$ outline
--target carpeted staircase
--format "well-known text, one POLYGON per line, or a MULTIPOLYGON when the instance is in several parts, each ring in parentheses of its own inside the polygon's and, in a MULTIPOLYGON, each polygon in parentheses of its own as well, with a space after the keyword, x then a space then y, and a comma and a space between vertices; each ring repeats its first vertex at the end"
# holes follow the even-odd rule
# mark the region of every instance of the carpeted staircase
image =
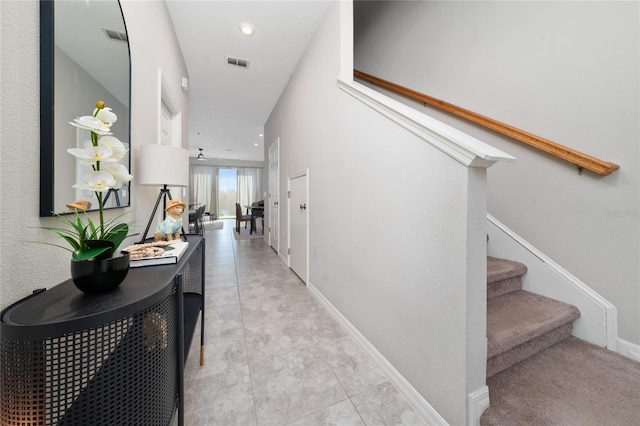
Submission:
POLYGON ((528 270, 522 263, 488 256, 487 293, 487 334, 488 344, 487 367, 487 383, 490 395, 490 405, 481 418, 481 425, 604 425, 640 425, 640 363, 571 336, 574 321, 581 315, 575 306, 522 290, 522 277, 528 270))
POLYGON ((579 310, 574 306, 522 290, 522 277, 527 271, 527 267, 520 263, 504 259, 488 257, 487 290, 487 333, 488 343, 487 378, 539 352, 571 335, 574 320, 580 316, 579 310))

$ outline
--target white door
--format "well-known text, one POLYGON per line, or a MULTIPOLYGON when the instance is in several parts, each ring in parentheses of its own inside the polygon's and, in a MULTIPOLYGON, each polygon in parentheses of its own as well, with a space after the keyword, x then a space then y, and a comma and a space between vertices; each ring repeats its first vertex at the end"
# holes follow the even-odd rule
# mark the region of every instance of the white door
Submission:
POLYGON ((269 148, 269 183, 268 206, 268 225, 269 229, 268 236, 269 245, 274 248, 277 253, 279 253, 279 241, 278 237, 279 229, 279 147, 279 138, 277 138, 273 144, 269 148))
POLYGON ((289 266, 306 284, 308 276, 308 261, 307 257, 308 249, 308 197, 307 174, 305 173, 289 179, 289 243, 290 251, 289 266))
POLYGON ((171 140, 172 133, 171 128, 172 122, 171 118, 172 114, 167 105, 162 101, 161 106, 160 140, 160 144, 165 145, 172 145, 172 138, 171 140))

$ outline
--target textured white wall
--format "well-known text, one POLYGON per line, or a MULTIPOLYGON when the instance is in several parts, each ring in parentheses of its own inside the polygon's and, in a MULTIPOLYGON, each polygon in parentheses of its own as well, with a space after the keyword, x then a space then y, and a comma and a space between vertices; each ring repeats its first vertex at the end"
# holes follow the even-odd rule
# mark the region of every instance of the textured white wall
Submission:
POLYGON ((53 240, 52 236, 32 228, 53 224, 51 220, 38 219, 39 205, 39 64, 39 3, 35 1, 2 1, 0 5, 1 70, 0 123, 0 227, 1 303, 3 307, 12 302, 27 295, 34 289, 49 286, 69 277, 69 254, 53 247, 24 243, 29 240, 53 240))
POLYGON ((618 330, 621 338, 640 344, 640 173, 640 129, 638 125, 640 110, 639 60, 640 28, 639 2, 459 2, 437 1, 421 2, 395 1, 391 2, 357 2, 355 68, 453 103, 620 165, 621 169, 606 177, 599 177, 587 171, 579 176, 575 166, 437 110, 406 102, 518 158, 517 163, 493 167, 488 173, 488 210, 494 216, 615 305, 618 310, 618 330))
MULTIPOLYGON (((1 71, 0 122, 0 236, 0 306, 5 306, 29 294, 36 288, 49 287, 69 278, 69 252, 42 244, 29 244, 24 241, 56 241, 54 234, 34 228, 55 225, 56 219, 38 217, 39 197, 39 3, 35 1, 0 1, 1 71)), ((188 120, 187 97, 180 89, 181 77, 188 76, 164 2, 154 1, 145 2, 123 1, 122 5, 130 39, 132 62, 132 121, 131 132, 132 154, 132 173, 137 180, 137 151, 140 144, 157 143, 157 69, 162 68, 174 95, 182 108, 183 146, 187 146, 186 134, 188 120)), ((144 229, 159 189, 141 187, 134 184, 132 191, 131 215, 125 217, 144 229)), ((122 213, 122 209, 109 212, 109 217, 122 213)))
MULTIPOLYGON (((338 89, 339 57, 338 5, 334 3, 265 125, 265 140, 272 141, 280 137, 280 188, 286 188, 287 177, 309 167, 309 280, 393 365, 450 424, 466 424, 466 397, 469 390, 484 385, 484 357, 486 353, 483 300, 486 294, 483 290, 485 263, 468 260, 484 249, 484 212, 484 201, 478 202, 483 194, 484 170, 468 169, 338 89), (480 183, 477 188, 468 185, 470 175, 480 183), (467 292, 467 285, 480 290, 467 292), (475 206, 468 203, 470 193, 475 206)), ((286 252, 287 230, 286 191, 281 191, 281 251, 286 252)))

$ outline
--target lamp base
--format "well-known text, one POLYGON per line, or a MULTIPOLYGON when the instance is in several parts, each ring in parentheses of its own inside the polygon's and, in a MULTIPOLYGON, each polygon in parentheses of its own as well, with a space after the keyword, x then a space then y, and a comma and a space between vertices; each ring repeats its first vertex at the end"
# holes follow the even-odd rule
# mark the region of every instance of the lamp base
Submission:
MULTIPOLYGON (((172 201, 171 193, 166 184, 161 189, 152 212, 145 230, 139 243, 143 243, 146 242, 148 232, 154 219, 159 205, 161 200, 163 200, 163 221, 166 216, 165 210, 166 208, 166 202, 167 198, 172 201)), ((182 228, 181 238, 186 241, 186 237, 184 237, 184 228, 182 228)))

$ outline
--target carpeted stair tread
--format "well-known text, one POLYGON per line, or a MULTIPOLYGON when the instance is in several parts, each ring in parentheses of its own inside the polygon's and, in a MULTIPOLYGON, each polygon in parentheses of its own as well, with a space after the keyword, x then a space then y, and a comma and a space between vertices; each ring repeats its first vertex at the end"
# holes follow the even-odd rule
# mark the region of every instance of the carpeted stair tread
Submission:
POLYGON ((487 380, 491 402, 481 419, 481 426, 528 425, 578 425, 582 426, 609 425, 640 425, 640 363, 574 337, 569 337, 562 341, 498 374, 487 380))
POLYGON ((527 268, 524 264, 510 260, 491 257, 487 257, 487 299, 497 297, 512 292, 517 291, 522 289, 522 275, 527 272, 527 268))
POLYGON ((519 262, 511 260, 487 256, 487 283, 492 283, 498 281, 521 276, 527 272, 527 266, 519 262))
POLYGON ((488 358, 494 357, 541 336, 577 319, 580 315, 579 310, 574 306, 536 294, 522 290, 520 290, 487 300, 487 324, 488 358))
POLYGON ((561 326, 506 351, 487 359, 486 377, 489 378, 498 373, 513 366, 522 361, 571 336, 573 324, 570 322, 561 326))

